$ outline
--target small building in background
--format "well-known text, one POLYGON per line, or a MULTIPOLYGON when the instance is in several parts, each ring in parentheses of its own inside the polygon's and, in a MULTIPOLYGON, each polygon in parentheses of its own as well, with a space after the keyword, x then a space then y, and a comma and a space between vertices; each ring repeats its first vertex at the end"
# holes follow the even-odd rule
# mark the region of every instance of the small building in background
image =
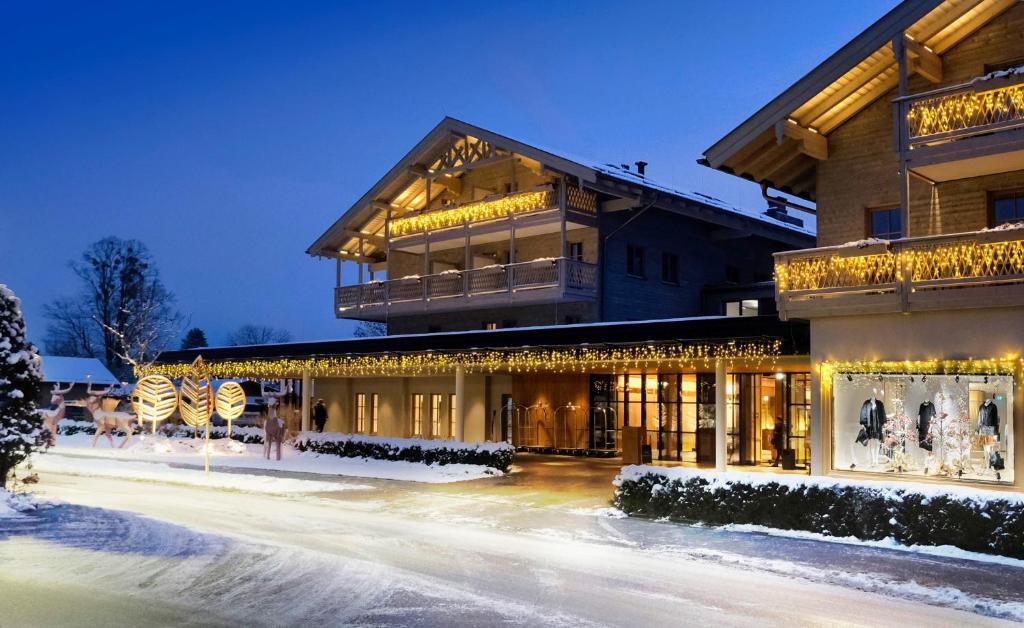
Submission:
MULTIPOLYGON (((66 388, 68 384, 73 384, 72 390, 65 394, 65 400, 70 401, 80 400, 86 396, 86 391, 90 382, 102 389, 121 384, 118 380, 97 358, 56 356, 41 356, 44 376, 44 386, 37 401, 40 408, 49 406, 53 387, 66 388)), ((84 408, 69 405, 66 416, 70 419, 81 420, 89 418, 84 408)))

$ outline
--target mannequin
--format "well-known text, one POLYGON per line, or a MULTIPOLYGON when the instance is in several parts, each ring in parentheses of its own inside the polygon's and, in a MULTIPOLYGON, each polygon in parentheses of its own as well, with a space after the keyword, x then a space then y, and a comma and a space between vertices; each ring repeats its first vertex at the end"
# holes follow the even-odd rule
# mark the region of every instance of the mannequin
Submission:
POLYGON ((932 451, 933 447, 933 443, 929 438, 929 432, 932 420, 936 417, 936 408, 931 400, 926 400, 919 405, 917 428, 918 436, 918 446, 927 451, 932 451))
POLYGON ((881 450, 882 428, 886 418, 884 405, 878 397, 878 389, 873 389, 871 398, 865 401, 862 405, 860 413, 860 421, 861 429, 857 436, 856 441, 862 443, 868 450, 869 464, 874 467, 880 466, 881 450))
POLYGON ((978 411, 976 431, 980 438, 983 445, 984 459, 984 465, 986 469, 991 469, 992 465, 991 460, 993 452, 997 450, 999 437, 999 424, 998 409, 992 398, 987 398, 979 407, 978 411))

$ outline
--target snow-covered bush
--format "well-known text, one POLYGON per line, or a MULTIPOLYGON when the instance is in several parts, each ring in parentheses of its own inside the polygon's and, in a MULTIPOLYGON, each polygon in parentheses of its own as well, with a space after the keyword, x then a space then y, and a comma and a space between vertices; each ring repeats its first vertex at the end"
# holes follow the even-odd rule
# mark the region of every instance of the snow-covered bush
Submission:
MULTIPOLYGON (((249 426, 233 426, 231 435, 231 439, 247 444, 263 444, 263 429, 249 426)), ((80 421, 65 419, 58 426, 58 434, 66 436, 83 433, 88 434, 95 434, 95 423, 87 421, 80 421)), ((159 433, 170 438, 191 438, 194 433, 193 428, 183 424, 165 423, 157 427, 159 433)), ((227 426, 212 425, 210 429, 210 439, 219 439, 227 437, 227 426)), ((205 434, 204 428, 199 428, 198 433, 202 438, 205 434)), ((123 436, 119 432, 116 436, 123 436)))
POLYGON ((0 489, 4 489, 9 472, 33 451, 43 446, 45 439, 42 418, 36 406, 42 382, 41 362, 37 350, 25 337, 25 325, 20 309, 20 302, 8 287, 0 283, 0 489))
POLYGON ((890 537, 905 545, 952 545, 962 549, 1024 559, 1024 496, 977 489, 755 473, 701 471, 692 469, 634 466, 624 468, 616 480, 615 507, 631 515, 716 525, 751 524, 787 530, 809 531, 837 537, 854 537, 866 540, 882 540, 890 537))
POLYGON ((396 438, 351 434, 301 432, 294 442, 298 450, 348 457, 406 461, 428 464, 470 464, 487 466, 507 472, 514 461, 514 448, 506 443, 466 443, 454 441, 396 438))

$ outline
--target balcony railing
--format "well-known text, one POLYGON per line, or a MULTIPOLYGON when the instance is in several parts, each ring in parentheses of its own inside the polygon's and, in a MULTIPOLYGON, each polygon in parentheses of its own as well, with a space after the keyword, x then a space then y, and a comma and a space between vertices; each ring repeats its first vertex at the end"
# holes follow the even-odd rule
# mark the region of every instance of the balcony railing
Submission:
POLYGON ((907 147, 912 150, 917 147, 961 139, 1024 126, 1024 72, 1006 72, 989 75, 966 84, 944 88, 923 94, 906 97, 899 101, 902 117, 906 125, 907 147))
POLYGON ((482 306, 492 305, 496 302, 513 304, 591 298, 597 293, 597 268, 595 264, 564 258, 553 258, 506 265, 497 265, 463 271, 448 271, 437 274, 404 278, 335 288, 335 309, 338 317, 355 316, 359 314, 382 315, 388 310, 401 312, 426 309, 438 311, 465 307, 468 299, 475 299, 482 306))
POLYGON ((887 241, 878 240, 837 246, 775 254, 776 294, 780 316, 784 318, 810 318, 841 315, 1024 305, 1024 228, 1019 227, 971 233, 887 241))
MULTIPOLYGON (((389 235, 393 238, 414 234, 452 228, 469 224, 504 219, 512 216, 558 209, 558 192, 554 190, 540 190, 511 194, 497 198, 468 203, 453 207, 425 212, 393 219, 389 225, 389 235)), ((590 192, 571 186, 566 189, 566 204, 568 209, 585 214, 596 214, 597 205, 596 196, 590 192)))

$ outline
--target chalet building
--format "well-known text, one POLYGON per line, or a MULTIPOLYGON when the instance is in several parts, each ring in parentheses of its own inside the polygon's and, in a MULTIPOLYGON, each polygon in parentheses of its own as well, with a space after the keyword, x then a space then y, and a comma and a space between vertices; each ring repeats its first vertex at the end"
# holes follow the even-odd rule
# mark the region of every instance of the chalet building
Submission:
POLYGON ((813 230, 781 206, 762 213, 743 210, 704 195, 677 191, 648 179, 644 162, 628 165, 599 164, 531 145, 446 117, 307 249, 310 255, 335 259, 338 266, 334 303, 336 317, 387 323, 388 333, 401 334, 742 313, 774 314, 771 253, 813 245, 813 230), (356 285, 341 286, 342 262, 358 266, 356 285))
POLYGON ((702 163, 747 179, 800 199, 793 205, 816 204, 818 248, 775 253, 776 300, 781 319, 810 321, 812 373, 812 468, 815 473, 876 474, 943 481, 1000 483, 1020 488, 1024 461, 1015 457, 1015 436, 1024 433, 1021 355, 1024 344, 1024 78, 1024 4, 1013 0, 906 0, 706 150, 702 163))
POLYGON ((387 323, 388 336, 327 342, 202 349, 164 353, 154 370, 175 377, 200 353, 216 377, 298 380, 307 428, 311 395, 326 400, 329 431, 472 441, 509 440, 524 449, 613 456, 623 452, 625 426, 649 458, 720 466, 769 464, 779 457, 771 438, 777 422, 787 425, 785 467, 805 469, 809 461, 810 387, 808 325, 801 321, 780 321, 775 313, 772 254, 814 245, 813 229, 779 205, 764 212, 743 210, 704 195, 675 190, 650 180, 642 161, 630 166, 599 164, 531 145, 447 117, 332 225, 306 252, 336 261, 335 317, 387 323), (341 285, 342 263, 357 265, 355 285, 341 285))

